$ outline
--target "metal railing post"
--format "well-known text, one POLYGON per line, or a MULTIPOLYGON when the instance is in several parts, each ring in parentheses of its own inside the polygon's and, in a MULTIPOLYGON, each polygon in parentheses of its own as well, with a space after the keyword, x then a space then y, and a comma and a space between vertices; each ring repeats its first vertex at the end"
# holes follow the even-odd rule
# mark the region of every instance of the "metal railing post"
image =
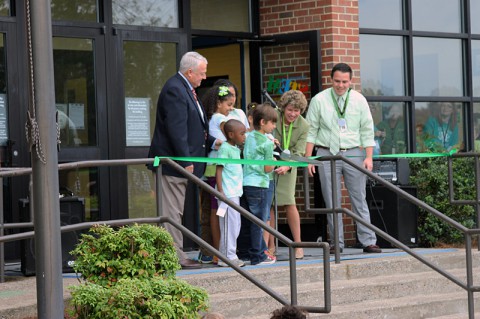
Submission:
POLYGON ((156 169, 154 172, 156 191, 155 189, 156 197, 156 210, 158 218, 163 216, 163 209, 162 188, 162 164, 160 164, 156 169))
POLYGON ((289 256, 290 276, 290 280, 291 300, 291 304, 293 305, 297 305, 298 301, 298 294, 296 272, 295 248, 296 247, 289 246, 288 248, 289 252, 289 256))
POLYGON ((340 207, 337 207, 337 195, 336 190, 337 190, 336 167, 336 162, 334 158, 330 160, 331 165, 332 199, 332 207, 333 211, 332 211, 334 239, 335 257, 335 263, 338 264, 340 263, 340 257, 339 236, 339 231, 338 214, 337 209, 340 207))
POLYGON ((466 257, 467 285, 466 283, 467 288, 468 304, 469 319, 474 319, 474 313, 475 309, 474 304, 474 293, 472 289, 473 285, 473 266, 472 253, 471 248, 472 250, 472 243, 471 236, 468 232, 465 236, 466 246, 466 257))
MULTIPOLYGON (((476 227, 480 229, 480 164, 479 155, 477 155, 473 158, 475 158, 475 173, 476 183, 475 181, 476 189, 476 202, 475 207, 477 221, 476 219, 476 227)), ((477 242, 477 250, 480 251, 480 234, 476 236, 477 242)))

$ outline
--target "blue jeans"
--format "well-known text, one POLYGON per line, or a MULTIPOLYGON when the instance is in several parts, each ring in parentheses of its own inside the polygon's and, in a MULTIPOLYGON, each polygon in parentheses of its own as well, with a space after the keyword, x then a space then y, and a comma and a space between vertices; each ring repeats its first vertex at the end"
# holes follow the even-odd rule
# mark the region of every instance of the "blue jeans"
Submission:
MULTIPOLYGON (((266 259, 267 257, 264 252, 267 248, 267 247, 263 238, 263 229, 242 216, 241 221, 241 227, 240 234, 237 241, 238 255, 240 259, 249 259, 252 265, 258 264, 266 259)), ((241 206, 255 216, 264 222, 266 222, 270 207, 267 202, 267 198, 268 188, 264 188, 251 186, 244 186, 243 191, 243 195, 241 199, 241 206)))

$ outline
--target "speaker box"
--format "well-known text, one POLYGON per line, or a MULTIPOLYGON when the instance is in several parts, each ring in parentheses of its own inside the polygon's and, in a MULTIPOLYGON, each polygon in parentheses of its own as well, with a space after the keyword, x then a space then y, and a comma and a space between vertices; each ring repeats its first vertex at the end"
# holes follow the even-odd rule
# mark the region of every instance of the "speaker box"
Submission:
MULTIPOLYGON (((85 212, 84 199, 76 197, 65 197, 60 199, 60 214, 61 226, 69 225, 83 222, 85 219, 85 212)), ((74 272, 70 264, 73 260, 73 258, 69 252, 73 250, 79 239, 81 231, 73 231, 69 232, 61 233, 62 265, 63 272, 74 272)), ((33 237, 32 239, 22 240, 21 243, 21 271, 26 276, 31 276, 35 275, 35 243, 33 237)), ((30 221, 29 204, 29 199, 19 199, 20 213, 20 217, 21 221, 26 222, 30 221)), ((33 230, 31 229, 24 229, 24 231, 33 230)))
MULTIPOLYGON (((415 205, 388 189, 382 186, 367 186, 367 200, 372 224, 393 237, 402 243, 409 247, 416 247, 418 243, 418 233, 417 229, 418 215, 418 209, 415 205)), ((391 243, 377 235, 377 245, 384 248, 389 248, 393 247, 391 243)), ((399 188, 416 198, 416 187, 410 186, 403 186, 399 188)))

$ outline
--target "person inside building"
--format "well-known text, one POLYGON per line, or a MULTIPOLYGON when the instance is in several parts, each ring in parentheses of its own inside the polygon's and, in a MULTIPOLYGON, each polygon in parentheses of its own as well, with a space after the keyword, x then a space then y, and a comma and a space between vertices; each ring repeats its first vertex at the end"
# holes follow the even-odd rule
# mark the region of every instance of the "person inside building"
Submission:
POLYGON ((474 139, 475 137, 474 144, 474 151, 476 152, 480 152, 480 114, 476 113, 474 115, 474 139))
POLYGON ((377 128, 382 134, 382 141, 380 146, 381 150, 381 154, 389 154, 404 153, 406 152, 405 135, 405 123, 403 113, 402 104, 398 103, 391 105, 387 112, 384 120, 377 124, 377 128))
MULTIPOLYGON (((373 119, 367 102, 363 95, 350 88, 353 72, 350 66, 344 63, 338 63, 331 70, 332 87, 324 90, 313 97, 310 103, 306 118, 310 125, 308 133, 305 156, 311 156, 314 148, 317 148, 317 156, 324 156, 341 155, 361 166, 371 171, 373 167, 374 130, 373 119)), ((329 161, 322 161, 318 167, 322 193, 327 208, 333 208, 332 197, 332 192, 336 191, 336 200, 335 207, 340 209, 342 200, 341 191, 341 177, 343 176, 345 186, 348 191, 352 207, 352 211, 367 222, 370 222, 370 215, 366 199, 366 175, 338 159, 336 163, 336 190, 332 190, 331 165, 329 161)), ((381 249, 376 244, 376 234, 362 223, 357 223, 357 231, 358 239, 365 253, 380 253, 381 249)), ((344 247, 344 238, 342 214, 338 214, 338 248, 341 253, 344 247)), ((334 232, 332 214, 328 214, 327 219, 331 242, 334 232)), ((314 165, 309 164, 308 170, 311 177, 316 170, 314 165)), ((333 254, 336 248, 332 245, 330 250, 333 254)))
POLYGON ((432 110, 432 114, 427 120, 424 127, 424 132, 428 138, 425 142, 427 148, 431 151, 448 151, 459 147, 459 136, 458 127, 457 112, 454 104, 450 102, 443 102, 433 106, 432 110))
MULTIPOLYGON (((218 148, 221 143, 208 133, 209 129, 206 113, 197 97, 195 90, 206 77, 208 60, 198 53, 191 51, 182 56, 178 73, 171 77, 162 88, 157 104, 156 123, 148 157, 160 156, 181 157, 206 157, 208 152, 212 148, 218 148)), ((162 212, 164 216, 169 217, 181 224, 183 214, 187 184, 188 180, 180 173, 168 165, 163 165, 162 170, 162 212)), ((173 238, 182 268, 197 268, 201 265, 194 260, 188 259, 186 254, 183 250, 183 234, 169 223, 165 223, 164 226, 173 238)), ((187 161, 177 161, 181 166, 188 172, 200 178, 205 172, 205 163, 195 163, 187 161)))
MULTIPOLYGON (((383 141, 385 134, 386 133, 378 129, 378 128, 375 123, 374 125, 374 138, 375 144, 374 148, 373 153, 374 156, 382 154, 381 153, 381 147, 380 147, 383 141)), ((376 114, 379 110, 376 103, 369 103, 370 110, 373 118, 374 118, 374 122, 376 116, 381 116, 381 114, 376 114)))
POLYGON ((418 124, 417 124, 415 128, 417 129, 415 130, 416 136, 416 152, 422 153, 427 151, 427 146, 426 148, 425 142, 428 138, 424 130, 424 124, 420 123, 418 124))
MULTIPOLYGON (((278 115, 277 126, 273 133, 275 139, 278 140, 283 151, 292 154, 302 156, 304 155, 309 124, 301 115, 306 109, 307 105, 307 101, 304 94, 298 90, 289 90, 282 95, 278 104, 279 109, 277 111, 278 115)), ((295 199, 295 193, 297 178, 297 171, 296 167, 286 166, 281 166, 281 161, 275 170, 276 180, 276 201, 279 208, 285 208, 287 220, 294 242, 301 242, 301 235, 300 218, 295 199)), ((296 259, 301 259, 305 256, 302 248, 296 248, 295 255, 296 259)), ((266 240, 271 254, 275 254, 275 246, 273 241, 266 240)), ((272 209, 270 220, 274 220, 273 211, 272 209)), ((265 235, 270 235, 266 231, 265 235)))

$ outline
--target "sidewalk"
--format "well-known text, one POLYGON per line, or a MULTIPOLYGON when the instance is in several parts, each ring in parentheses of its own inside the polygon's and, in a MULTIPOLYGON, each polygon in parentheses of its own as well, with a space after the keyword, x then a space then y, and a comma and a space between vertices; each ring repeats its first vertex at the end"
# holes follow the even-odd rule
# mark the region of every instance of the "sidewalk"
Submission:
MULTIPOLYGON (((6 271, 6 283, 0 283, 0 319, 28 319, 36 318, 37 311, 36 310, 37 299, 36 290, 36 276, 24 277, 20 270, 20 263, 7 264, 6 271)), ((383 249, 382 254, 365 254, 360 248, 345 248, 341 256, 341 260, 348 260, 389 257, 403 256, 407 254, 398 249, 383 249)), ((181 270, 176 274, 179 276, 221 272, 234 270, 228 267, 220 267, 210 264, 206 264, 201 269, 189 270, 181 270)), ((276 264, 260 266, 246 266, 245 270, 261 267, 288 267, 288 249, 281 246, 278 250, 277 260, 276 264)), ((298 264, 321 263, 323 255, 321 249, 305 249, 305 258, 297 261, 298 264)), ((64 301, 70 298, 68 287, 79 283, 75 273, 63 273, 63 279, 64 301)), ((419 248, 414 250, 423 254, 457 251, 455 249, 427 249, 419 248)), ((198 255, 198 251, 188 252, 189 258, 196 259, 198 255)), ((334 256, 331 256, 331 261, 333 262, 334 256)))

